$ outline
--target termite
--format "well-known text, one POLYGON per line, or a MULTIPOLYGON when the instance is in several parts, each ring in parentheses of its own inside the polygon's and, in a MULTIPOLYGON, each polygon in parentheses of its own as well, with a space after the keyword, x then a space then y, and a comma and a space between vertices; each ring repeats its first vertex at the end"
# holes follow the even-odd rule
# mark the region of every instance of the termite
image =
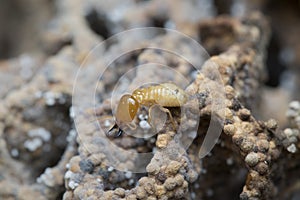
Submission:
POLYGON ((162 111, 166 112, 169 116, 175 128, 175 123, 173 119, 172 115, 167 107, 179 107, 186 103, 187 99, 187 95, 184 90, 172 83, 161 83, 163 84, 154 85, 142 88, 139 88, 133 91, 131 95, 130 94, 126 94, 121 97, 116 110, 115 119, 115 124, 108 130, 107 135, 117 137, 121 135, 124 131, 117 125, 121 123, 129 124, 133 121, 141 105, 149 107, 149 114, 154 105, 158 105, 162 111))

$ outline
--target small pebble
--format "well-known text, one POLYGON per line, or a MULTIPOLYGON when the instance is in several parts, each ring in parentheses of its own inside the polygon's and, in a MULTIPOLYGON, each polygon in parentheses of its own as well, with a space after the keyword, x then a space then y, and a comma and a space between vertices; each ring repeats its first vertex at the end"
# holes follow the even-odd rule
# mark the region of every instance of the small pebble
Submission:
POLYGON ((167 145, 169 141, 169 136, 166 134, 162 134, 158 135, 156 143, 156 146, 159 148, 166 148, 167 145))
POLYGON ((139 120, 144 121, 142 120, 147 120, 148 118, 148 116, 143 114, 139 114, 138 117, 139 120))
POLYGON ((112 172, 114 169, 115 168, 111 166, 109 167, 108 167, 107 171, 112 172))
POLYGON ((73 181, 70 181, 68 184, 69 188, 73 189, 74 190, 79 184, 73 181))
POLYGON ((30 130, 29 130, 27 134, 29 134, 27 135, 33 138, 36 137, 40 137, 42 140, 46 142, 50 140, 51 138, 51 133, 47 130, 44 128, 38 128, 30 130))
POLYGON ((268 166, 265 162, 261 162, 257 164, 256 168, 259 173, 259 174, 263 175, 267 173, 268 171, 268 166))
POLYGON ((69 169, 70 168, 70 164, 68 162, 65 167, 67 168, 65 169, 69 169))
POLYGON ((298 148, 294 145, 296 144, 291 144, 291 145, 287 147, 287 151, 289 151, 291 153, 296 153, 297 149, 298 148))
POLYGON ((26 140, 24 143, 24 147, 30 151, 32 152, 36 150, 40 147, 41 147, 43 143, 41 139, 39 138, 35 138, 31 140, 26 140))
POLYGON ((158 164, 151 162, 153 163, 148 164, 147 168, 146 166, 146 171, 151 174, 157 174, 159 171, 160 170, 159 165, 156 165, 158 164))
POLYGON ((125 171, 125 176, 128 180, 129 179, 132 177, 132 172, 131 171, 127 171, 126 173, 125 171))
POLYGON ((224 87, 226 88, 225 89, 226 97, 229 99, 233 99, 234 97, 234 91, 233 87, 232 87, 228 85, 224 87))
POLYGON ((139 122, 139 126, 143 129, 150 129, 151 127, 149 123, 147 121, 143 120, 139 122))
POLYGON ((137 187, 136 192, 137 197, 141 199, 145 198, 147 195, 147 194, 143 187, 137 187))
POLYGON ((74 173, 72 171, 68 170, 65 174, 64 178, 66 179, 70 179, 74 173))
POLYGON ((155 189, 156 191, 155 195, 156 194, 159 198, 160 197, 166 193, 166 190, 164 186, 162 185, 156 185, 155 189))
POLYGON ((69 109, 69 114, 70 118, 74 118, 75 116, 75 109, 72 105, 69 109))
POLYGON ((234 134, 236 130, 235 126, 231 124, 228 124, 224 126, 224 130, 225 134, 229 135, 233 135, 234 134))
POLYGON ((135 179, 130 179, 128 182, 129 185, 133 185, 135 181, 133 180, 135 179))
POLYGON ((229 166, 233 164, 233 160, 231 156, 230 158, 227 158, 226 161, 227 165, 229 165, 229 166))
POLYGON ((91 160, 81 160, 79 163, 80 169, 84 172, 88 173, 92 173, 94 169, 94 165, 91 160))
POLYGON ((38 91, 33 95, 38 99, 42 97, 42 92, 41 91, 38 91))
POLYGON ((240 146, 241 150, 245 152, 249 152, 253 147, 253 145, 254 145, 252 141, 246 138, 243 140, 242 141, 242 142, 240 146))
POLYGON ((115 189, 114 193, 120 197, 124 197, 125 195, 125 190, 122 188, 119 188, 115 189))
POLYGON ((11 155, 14 157, 18 157, 19 156, 19 152, 17 148, 16 150, 15 148, 11 150, 11 155))
POLYGON ((299 110, 300 108, 300 102, 298 101, 292 101, 289 105, 290 108, 294 110, 299 110))
POLYGON ((275 130, 277 129, 278 125, 277 121, 273 119, 271 119, 266 122, 266 126, 270 129, 275 130))
POLYGON ((57 95, 52 92, 48 91, 50 92, 43 93, 45 94, 43 96, 45 100, 47 105, 49 106, 53 106, 55 104, 56 98, 57 95))
POLYGON ((288 128, 284 130, 284 133, 288 138, 293 136, 293 130, 289 128, 288 128))
POLYGON ((260 139, 257 143, 259 151, 266 152, 269 148, 269 142, 267 140, 263 139, 261 141, 260 139))
POLYGON ((179 162, 175 161, 171 161, 168 166, 167 165, 166 172, 167 174, 171 174, 173 175, 177 173, 182 164, 179 162))
POLYGON ((239 110, 239 115, 240 119, 244 121, 248 120, 251 115, 251 112, 247 109, 244 108, 239 110))
POLYGON ((167 178, 164 184, 164 185, 167 190, 173 190, 176 186, 177 184, 175 179, 173 178, 167 178))
POLYGON ((258 155, 259 154, 252 152, 250 153, 246 156, 245 161, 249 166, 254 166, 258 163, 259 159, 258 155))
POLYGON ((105 120, 104 123, 104 127, 106 127, 106 128, 111 126, 111 124, 109 120, 105 120))

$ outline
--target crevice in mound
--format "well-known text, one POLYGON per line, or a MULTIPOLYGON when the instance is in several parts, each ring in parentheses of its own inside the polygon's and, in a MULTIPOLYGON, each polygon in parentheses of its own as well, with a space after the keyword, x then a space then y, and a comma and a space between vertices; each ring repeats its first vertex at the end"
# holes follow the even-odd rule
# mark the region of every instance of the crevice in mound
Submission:
POLYGON ((128 172, 118 171, 116 170, 112 172, 110 172, 106 169, 101 170, 101 168, 98 173, 100 175, 104 178, 104 191, 114 190, 118 188, 122 188, 126 190, 130 190, 136 187, 137 184, 139 180, 143 177, 147 177, 147 173, 138 173, 128 172))
POLYGON ((211 56, 221 54, 221 53, 226 51, 231 45, 233 45, 237 38, 235 31, 233 26, 225 20, 224 21, 220 21, 215 25, 210 24, 211 22, 204 23, 200 25, 199 30, 200 36, 199 34, 200 41, 201 43, 211 56))
POLYGON ((267 49, 267 58, 266 62, 268 77, 265 83, 266 86, 273 87, 278 87, 280 84, 280 80, 283 73, 286 69, 286 67, 281 61, 280 57, 280 53, 282 50, 279 43, 276 35, 275 32, 273 32, 269 45, 267 49))
POLYGON ((109 25, 111 23, 107 17, 103 14, 99 13, 97 10, 93 9, 92 9, 86 14, 85 18, 90 28, 97 34, 105 39, 109 38, 112 34, 109 25))
POLYGON ((166 22, 167 24, 168 18, 165 16, 154 16, 150 19, 152 26, 160 28, 165 28, 166 26, 166 22))
MULTIPOLYGON (((199 163, 200 169, 200 173, 198 179, 193 183, 189 187, 190 194, 192 199, 202 199, 207 200, 222 196, 223 199, 239 199, 240 191, 242 191, 243 187, 245 183, 247 173, 247 169, 245 165, 240 165, 243 161, 238 157, 238 153, 239 149, 234 146, 228 146, 232 139, 228 137, 222 132, 215 145, 208 155, 201 159, 197 158, 192 158, 197 160, 192 161, 195 163, 199 163)), ((209 125, 219 123, 210 117, 212 116, 201 116, 200 124, 198 130, 198 135, 193 141, 191 145, 188 150, 188 155, 198 155, 200 148, 202 148, 203 142, 208 133, 209 125), (213 124, 210 120, 214 120, 213 124)))
POLYGON ((18 128, 17 123, 4 129, 4 135, 7 145, 8 150, 13 158, 27 165, 31 172, 32 181, 45 171, 46 168, 56 166, 64 152, 67 145, 67 136, 72 124, 69 114, 69 110, 71 99, 66 96, 66 102, 63 104, 57 103, 52 106, 48 106, 27 108, 23 113, 23 123, 26 124, 18 128))

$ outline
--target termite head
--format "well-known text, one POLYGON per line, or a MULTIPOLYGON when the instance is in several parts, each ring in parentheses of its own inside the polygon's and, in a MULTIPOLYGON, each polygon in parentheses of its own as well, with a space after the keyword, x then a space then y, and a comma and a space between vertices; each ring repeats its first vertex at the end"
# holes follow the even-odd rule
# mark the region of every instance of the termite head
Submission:
POLYGON ((120 136, 123 132, 118 125, 119 124, 128 124, 132 122, 136 115, 138 111, 139 107, 139 102, 131 95, 127 94, 122 96, 117 107, 115 118, 116 121, 114 125, 110 129, 107 133, 108 136, 112 136, 116 137, 120 136))
POLYGON ((136 115, 139 108, 139 103, 132 95, 126 94, 127 95, 123 95, 120 100, 117 108, 115 118, 116 116, 116 121, 122 123, 128 123, 132 122, 132 121, 136 115))

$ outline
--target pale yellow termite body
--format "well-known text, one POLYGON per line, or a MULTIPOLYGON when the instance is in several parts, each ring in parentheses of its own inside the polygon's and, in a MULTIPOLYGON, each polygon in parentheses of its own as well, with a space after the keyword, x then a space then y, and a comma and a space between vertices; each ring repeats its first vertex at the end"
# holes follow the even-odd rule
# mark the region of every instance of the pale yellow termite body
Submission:
POLYGON ((150 106, 154 104, 156 104, 160 105, 164 107, 179 107, 185 103, 186 103, 187 99, 187 95, 186 94, 182 89, 175 85, 171 83, 163 83, 163 84, 151 86, 144 88, 140 88, 133 91, 132 95, 141 105, 150 106))
MULTIPOLYGON (((167 108, 162 107, 179 107, 186 103, 187 99, 188 99, 187 95, 184 90, 175 85, 171 83, 163 83, 158 85, 154 85, 142 88, 139 88, 133 91, 131 95, 127 94, 122 96, 120 100, 117 108, 115 118, 116 116, 116 124, 109 130, 108 135, 114 128, 118 128, 117 123, 128 123, 132 122, 140 106, 142 105, 150 107, 149 113, 153 105, 159 105, 163 111, 167 113, 171 119, 175 128, 175 124, 173 120, 172 116, 170 112, 167 108)), ((123 131, 119 128, 117 136, 121 135, 123 131)))

